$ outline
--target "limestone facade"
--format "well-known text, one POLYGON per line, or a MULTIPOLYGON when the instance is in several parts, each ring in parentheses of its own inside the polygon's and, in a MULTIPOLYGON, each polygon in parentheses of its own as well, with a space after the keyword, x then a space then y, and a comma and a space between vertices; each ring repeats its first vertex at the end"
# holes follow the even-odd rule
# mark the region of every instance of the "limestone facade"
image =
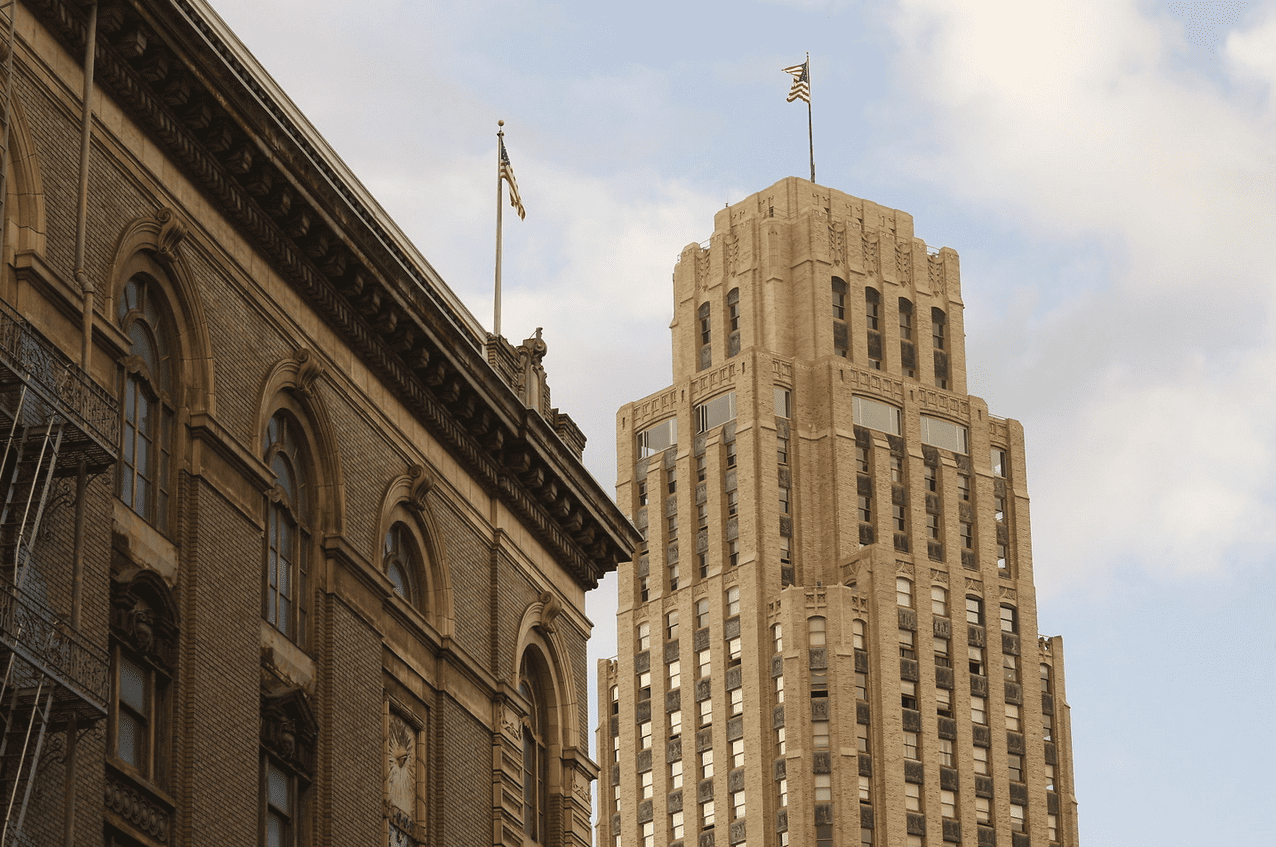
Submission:
POLYGON ((20 0, 0 29, 10 59, 0 116, 7 140, 0 289, 0 492, 0 659, 6 669, 0 697, 0 784, 5 824, 0 844, 147 845, 588 845, 595 764, 588 754, 585 592, 632 553, 637 533, 580 462, 585 438, 567 415, 551 405, 539 332, 520 343, 488 335, 203 0, 20 0), (85 226, 78 228, 85 43, 95 29, 85 226))
POLYGON ((967 393, 959 256, 951 249, 932 250, 915 235, 910 215, 792 177, 716 213, 711 241, 685 247, 674 270, 673 385, 618 411, 618 500, 645 537, 633 562, 619 569, 618 658, 600 662, 598 743, 602 765, 598 842, 601 847, 840 845, 1075 845, 1077 829, 1061 639, 1038 637, 1022 427, 967 393))

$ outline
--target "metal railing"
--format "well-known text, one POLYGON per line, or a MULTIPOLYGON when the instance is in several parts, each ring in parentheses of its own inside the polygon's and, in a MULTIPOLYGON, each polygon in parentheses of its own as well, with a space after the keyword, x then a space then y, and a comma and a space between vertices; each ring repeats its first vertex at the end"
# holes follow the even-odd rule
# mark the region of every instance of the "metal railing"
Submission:
MULTIPOLYGON (((109 657, 105 651, 91 643, 48 608, 28 594, 22 593, 7 580, 0 580, 0 644, 91 707, 102 716, 106 715, 110 690, 109 657)), ((11 683, 21 679, 20 672, 11 683)))
POLYGON ((0 363, 22 379, 47 404, 55 408, 96 444, 108 464, 116 460, 119 441, 119 417, 118 406, 113 396, 94 382, 82 369, 35 330, 8 304, 0 301, 0 363))

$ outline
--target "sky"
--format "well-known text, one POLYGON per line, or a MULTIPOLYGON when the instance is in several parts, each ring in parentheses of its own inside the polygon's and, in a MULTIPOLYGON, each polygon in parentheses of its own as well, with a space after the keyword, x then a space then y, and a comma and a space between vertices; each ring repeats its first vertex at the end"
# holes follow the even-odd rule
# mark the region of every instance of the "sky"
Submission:
MULTIPOLYGON (((684 245, 710 237, 714 211, 808 168, 805 104, 785 102, 791 78, 780 70, 811 55, 815 160, 819 183, 913 214, 917 236, 960 253, 970 391, 1025 427, 1041 634, 1064 635, 1081 839, 1086 847, 1266 842, 1275 808, 1276 673, 1259 663, 1276 652, 1276 456, 1267 439, 1276 437, 1276 282, 1264 256, 1276 243, 1276 2, 1152 2, 1148 0, 755 0, 625 3, 458 0, 211 0, 217 10, 483 324, 492 326, 496 121, 501 118, 528 218, 505 215, 502 332, 516 342, 543 326, 553 403, 573 416, 589 438, 585 463, 608 492, 615 485, 615 410, 670 383, 671 268, 684 245)), ((615 579, 590 594, 591 660, 615 654, 615 579)))

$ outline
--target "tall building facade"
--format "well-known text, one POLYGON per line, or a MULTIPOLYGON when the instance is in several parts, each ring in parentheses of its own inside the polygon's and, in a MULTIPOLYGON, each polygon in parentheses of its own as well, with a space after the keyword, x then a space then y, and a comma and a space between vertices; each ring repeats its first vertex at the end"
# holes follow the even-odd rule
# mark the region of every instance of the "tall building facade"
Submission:
POLYGON ((264 845, 427 845, 585 847, 592 840, 590 787, 598 770, 588 753, 585 592, 632 553, 638 533, 582 464, 585 436, 551 401, 539 331, 520 343, 489 335, 204 0, 21 0, 0 4, 0 222, 0 845, 264 845))
POLYGON ((894 847, 1076 845, 1077 830, 1061 639, 1037 636, 1023 434, 1018 422, 992 416, 983 401, 967 393, 959 259, 952 249, 932 250, 914 234, 911 216, 792 177, 717 213, 711 241, 684 249, 674 270, 673 386, 623 407, 618 414, 618 500, 645 537, 634 563, 619 570, 619 656, 599 666, 600 847, 842 845, 894 847))

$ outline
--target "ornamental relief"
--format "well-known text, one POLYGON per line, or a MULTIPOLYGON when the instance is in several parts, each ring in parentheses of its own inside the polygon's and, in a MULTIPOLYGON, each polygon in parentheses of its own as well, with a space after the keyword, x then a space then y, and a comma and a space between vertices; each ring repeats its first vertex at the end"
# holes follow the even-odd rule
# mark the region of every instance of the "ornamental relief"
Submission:
POLYGON ((401 716, 391 713, 386 742, 387 770, 385 791, 387 799, 391 807, 404 813, 411 819, 414 815, 416 800, 417 745, 415 730, 401 716))

